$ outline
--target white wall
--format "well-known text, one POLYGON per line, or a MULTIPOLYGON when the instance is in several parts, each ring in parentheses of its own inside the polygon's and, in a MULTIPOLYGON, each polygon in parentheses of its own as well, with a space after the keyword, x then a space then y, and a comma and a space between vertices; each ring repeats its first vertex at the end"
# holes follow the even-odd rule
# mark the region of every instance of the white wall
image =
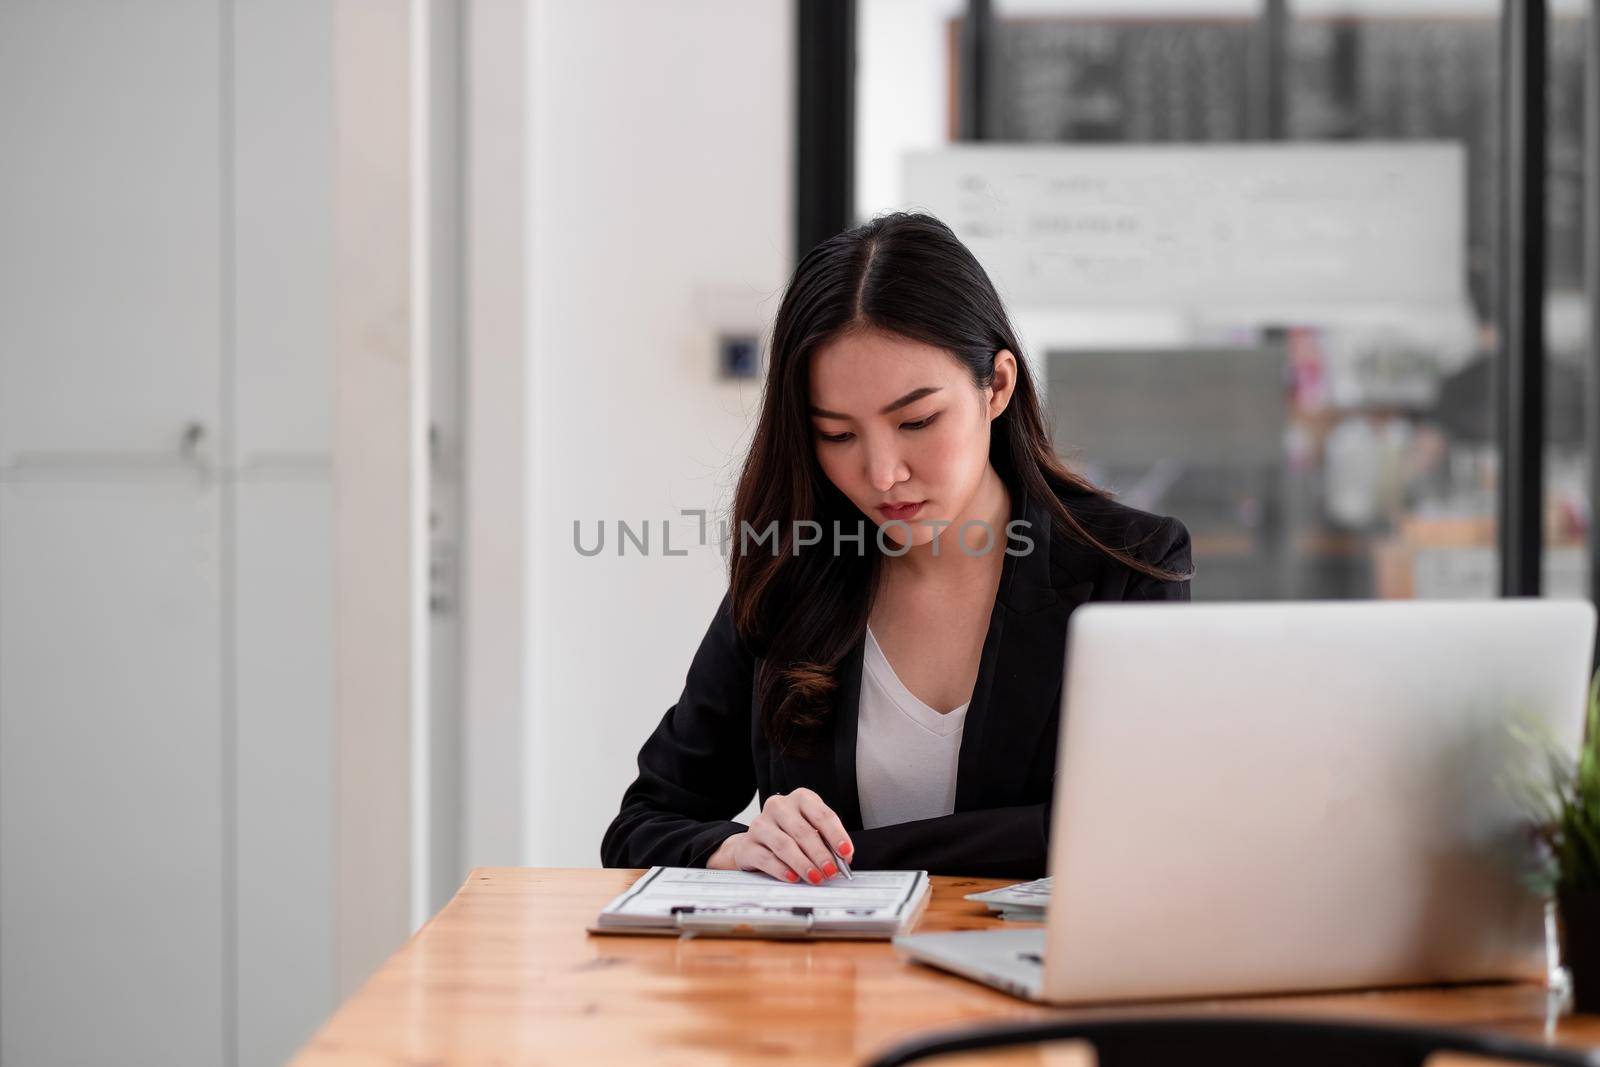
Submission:
MULTIPOLYGON (((724 508, 759 390, 715 380, 711 339, 718 318, 771 318, 792 263, 792 5, 731 0, 653 4, 611 0, 580 4, 534 0, 529 18, 529 416, 528 599, 530 606, 527 757, 529 807, 525 863, 596 866, 601 835, 616 810, 640 744, 681 690, 686 669, 726 585, 723 561, 714 549, 694 547, 685 558, 627 556, 580 557, 572 547, 572 520, 652 519, 652 550, 659 554, 660 521, 683 507, 724 508)), ((679 518, 673 547, 690 526, 679 518)))
POLYGON ((426 528, 427 302, 426 169, 417 145, 426 143, 420 64, 425 64, 423 13, 414 5, 343 0, 334 5, 333 312, 334 586, 334 797, 335 989, 346 997, 426 918, 428 829, 425 704, 427 688, 426 528))
POLYGON ((464 624, 461 611, 460 564, 464 516, 463 451, 465 408, 464 177, 468 166, 464 124, 466 45, 464 32, 468 5, 460 0, 427 0, 418 14, 426 20, 426 66, 418 71, 425 83, 414 106, 426 135, 417 166, 426 179, 424 198, 427 260, 421 282, 425 283, 428 383, 425 537, 427 634, 426 722, 418 734, 426 737, 427 759, 427 851, 422 907, 431 916, 453 896, 468 872, 463 863, 463 750, 464 624))
POLYGON ((524 163, 526 152, 526 15, 523 0, 473 0, 466 11, 464 72, 465 184, 462 224, 465 237, 463 494, 465 515, 461 564, 463 811, 462 863, 466 867, 516 864, 522 854, 525 818, 524 727, 526 445, 525 390, 526 321, 525 224, 528 194, 524 163))

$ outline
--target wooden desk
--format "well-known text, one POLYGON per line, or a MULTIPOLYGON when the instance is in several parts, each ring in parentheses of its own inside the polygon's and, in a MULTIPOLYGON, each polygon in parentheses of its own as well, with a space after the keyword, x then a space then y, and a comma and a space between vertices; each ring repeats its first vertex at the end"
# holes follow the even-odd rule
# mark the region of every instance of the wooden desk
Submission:
MULTIPOLYGON (((985 987, 902 960, 883 942, 771 942, 588 935, 584 928, 609 899, 633 881, 638 870, 475 869, 451 902, 390 959, 319 1031, 295 1062, 302 1067, 393 1065, 667 1063, 700 1065, 768 1060, 807 1064, 856 1064, 883 1047, 911 1034, 977 1020, 1038 1018, 1075 1012, 1031 1005, 985 987)), ((1600 1016, 1548 1018, 1544 989, 1525 984, 1238 1000, 1161 1007, 1161 1011, 1294 1014, 1482 1026, 1528 1038, 1577 1045, 1600 1044, 1600 1016)), ((919 930, 980 929, 1001 925, 961 895, 1006 883, 995 880, 934 878, 934 896, 919 930)), ((1149 1006, 1076 1012, 1080 1015, 1151 1013, 1149 1006)))

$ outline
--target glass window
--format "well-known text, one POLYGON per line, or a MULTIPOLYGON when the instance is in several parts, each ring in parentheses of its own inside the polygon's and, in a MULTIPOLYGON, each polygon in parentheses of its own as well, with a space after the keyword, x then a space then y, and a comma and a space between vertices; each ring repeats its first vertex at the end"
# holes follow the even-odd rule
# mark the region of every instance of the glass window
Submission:
MULTIPOLYGON (((857 211, 862 218, 900 206, 934 210, 966 238, 1001 286, 1050 403, 1060 452, 1127 502, 1182 518, 1194 534, 1198 598, 1455 597, 1497 593, 1495 391, 1499 149, 1500 7, 1494 0, 1307 0, 1286 4, 1218 0, 1106 3, 996 1, 990 38, 984 144, 958 144, 963 3, 862 0, 858 44, 857 211)), ((1569 1, 1552 18, 1549 344, 1553 384, 1581 353, 1581 48, 1569 1)), ((1576 546, 1585 520, 1581 428, 1552 409, 1548 473, 1552 540, 1576 546)), ((1574 581, 1558 554, 1546 553, 1551 589, 1574 581)))

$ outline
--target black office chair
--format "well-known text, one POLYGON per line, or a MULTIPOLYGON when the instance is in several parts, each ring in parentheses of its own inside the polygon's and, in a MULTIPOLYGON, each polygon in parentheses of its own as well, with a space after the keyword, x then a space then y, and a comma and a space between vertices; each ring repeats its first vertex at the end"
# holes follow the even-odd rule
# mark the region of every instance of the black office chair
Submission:
POLYGON ((1484 1058, 1498 1064, 1537 1064, 1564 1067, 1598 1067, 1600 1053, 1538 1045, 1496 1034, 1475 1031, 1346 1022, 1265 1018, 1165 1017, 991 1025, 919 1037, 899 1044, 870 1061, 868 1067, 897 1067, 943 1055, 1061 1041, 1081 1041, 1092 1047, 1099 1067, 1172 1067, 1216 1064, 1234 1067, 1419 1067, 1434 1053, 1453 1053, 1484 1058))

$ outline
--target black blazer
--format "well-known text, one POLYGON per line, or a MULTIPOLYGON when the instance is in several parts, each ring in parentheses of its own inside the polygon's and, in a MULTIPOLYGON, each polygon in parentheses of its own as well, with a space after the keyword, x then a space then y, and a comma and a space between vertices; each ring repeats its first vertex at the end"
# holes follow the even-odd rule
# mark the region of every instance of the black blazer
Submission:
MULTIPOLYGON (((863 830, 855 771, 856 732, 864 637, 841 664, 836 711, 819 735, 814 757, 786 755, 769 746, 753 704, 756 660, 735 631, 726 594, 689 668, 684 691, 639 751, 638 771, 600 845, 605 866, 702 866, 724 839, 748 828, 732 820, 758 791, 761 800, 808 786, 832 807, 851 834, 855 865, 867 869, 925 869, 935 873, 1024 879, 1045 875, 1067 621, 1076 606, 1094 600, 1189 600, 1189 582, 1155 580, 1059 535, 1053 535, 1048 511, 1013 487, 1012 518, 1027 517, 1033 551, 1006 557, 960 744, 954 812, 947 816, 863 830)), ((1091 533, 1141 559, 1180 573, 1191 570, 1189 533, 1181 523, 1085 493, 1064 498, 1091 533)))

